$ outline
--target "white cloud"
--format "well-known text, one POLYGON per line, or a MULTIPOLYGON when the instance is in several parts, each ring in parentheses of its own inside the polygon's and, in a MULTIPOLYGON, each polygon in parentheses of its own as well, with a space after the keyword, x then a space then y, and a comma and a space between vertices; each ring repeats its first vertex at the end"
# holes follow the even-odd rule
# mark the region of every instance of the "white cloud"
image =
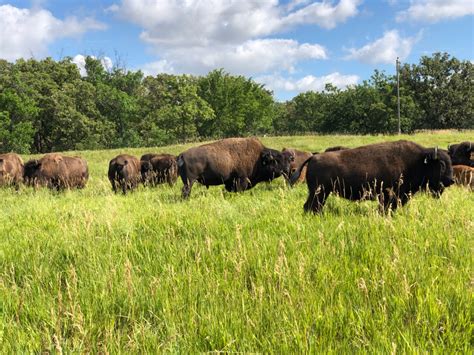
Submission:
POLYGON ((157 61, 145 64, 141 69, 145 76, 149 75, 154 76, 161 73, 173 74, 176 72, 175 71, 173 67, 170 63, 165 60, 161 60, 157 61))
POLYGON ((384 33, 382 37, 358 49, 349 49, 350 54, 345 59, 355 59, 365 63, 375 64, 380 63, 395 63, 396 58, 398 57, 402 60, 406 59, 410 53, 414 44, 420 39, 421 33, 414 37, 410 37, 404 38, 400 36, 397 30, 392 30, 384 33))
POLYGON ((412 0, 410 6, 407 10, 399 12, 397 15, 397 21, 403 21, 407 20, 416 21, 428 22, 432 23, 440 21, 444 19, 452 19, 474 14, 474 2, 471 0, 412 0))
POLYGON ((277 70, 294 71, 297 63, 304 60, 319 59, 327 59, 327 53, 323 46, 315 44, 300 44, 296 41, 283 39, 260 39, 247 41, 239 45, 217 45, 211 49, 207 47, 178 47, 167 51, 166 58, 155 63, 151 63, 144 67, 144 72, 149 71, 178 72, 200 74, 204 74, 216 68, 222 68, 233 73, 246 75, 277 70), (152 66, 154 70, 149 70, 152 66))
POLYGON ((65 37, 78 36, 89 30, 100 30, 105 28, 105 25, 90 18, 80 19, 75 17, 71 17, 61 20, 53 16, 49 11, 42 9, 22 9, 9 5, 0 5, 0 32, 1 36, 0 47, 0 58, 13 61, 19 58, 32 56, 41 57, 46 55, 48 45, 57 39, 65 37))
POLYGON ((270 89, 276 91, 305 92, 308 91, 324 91, 325 85, 329 83, 341 89, 348 87, 346 86, 356 85, 360 78, 356 75, 345 75, 335 72, 324 76, 318 77, 309 75, 297 80, 290 78, 285 78, 278 74, 272 75, 262 76, 255 78, 256 81, 265 84, 270 89))
MULTIPOLYGON (((86 61, 86 56, 79 54, 73 58, 72 63, 76 64, 78 67, 80 71, 81 76, 86 76, 87 73, 85 67, 86 61)), ((105 70, 110 71, 113 67, 113 63, 112 61, 109 57, 105 56, 101 58, 100 59, 101 63, 105 70)), ((93 56, 89 56, 95 59, 97 57, 93 56)))
POLYGON ((320 1, 302 0, 294 0, 285 6, 277 0, 244 1, 240 0, 124 0, 110 7, 108 11, 116 13, 119 17, 143 27, 140 37, 159 57, 157 61, 144 66, 143 70, 150 73, 165 72, 202 74, 216 68, 223 68, 232 73, 251 75, 264 72, 283 70, 293 72, 300 61, 326 59, 328 55, 325 48, 315 43, 300 43, 287 39, 264 38, 270 35, 274 36, 279 33, 301 24, 311 24, 326 28, 332 28, 358 13, 357 7, 361 0, 320 1))
POLYGON ((215 43, 237 44, 250 39, 277 33, 289 27, 304 24, 312 24, 330 29, 356 15, 358 11, 357 7, 362 0, 341 0, 336 4, 332 1, 325 0, 321 2, 298 0, 288 6, 280 5, 278 0, 243 1, 239 0, 180 0, 123 0, 120 5, 112 5, 109 10, 117 13, 126 20, 137 24, 144 29, 141 35, 142 40, 155 45, 182 45, 203 46, 215 43))

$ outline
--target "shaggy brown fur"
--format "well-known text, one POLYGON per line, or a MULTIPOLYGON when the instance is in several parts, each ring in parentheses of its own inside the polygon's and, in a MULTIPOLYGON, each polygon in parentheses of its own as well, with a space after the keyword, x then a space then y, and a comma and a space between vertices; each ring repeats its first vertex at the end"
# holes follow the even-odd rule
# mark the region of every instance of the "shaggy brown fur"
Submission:
POLYGON ((132 190, 136 188, 141 180, 140 161, 134 156, 126 154, 122 154, 112 159, 109 164, 108 177, 111 183, 113 191, 116 192, 120 188, 125 195, 128 190, 132 190))
POLYGON ((46 155, 38 160, 36 159, 28 161, 25 165, 24 174, 24 180, 28 185, 39 186, 45 186, 52 189, 80 188, 84 188, 89 178, 87 161, 80 157, 71 157, 56 153, 46 154, 46 155))
MULTIPOLYGON (((312 157, 304 164, 308 164, 306 179, 309 191, 308 198, 304 206, 305 211, 319 212, 325 204, 326 199, 331 192, 336 192, 342 197, 352 200, 371 199, 377 198, 385 211, 391 207, 394 211, 399 204, 404 205, 411 195, 426 187, 436 196, 440 196, 444 189, 454 183, 451 161, 446 152, 436 149, 425 148, 415 143, 407 141, 396 141, 369 145, 352 149, 323 153, 312 157)), ((297 179, 298 170, 290 180, 297 179)))
POLYGON ((178 175, 177 163, 176 156, 169 154, 153 154, 149 153, 142 156, 140 160, 142 180, 145 185, 155 186, 155 185, 167 182, 171 187, 176 182, 178 175))
POLYGON ((468 186, 472 189, 474 189, 474 168, 472 167, 467 166, 463 165, 456 165, 454 166, 453 167, 453 171, 454 179, 456 183, 461 185, 468 186))
POLYGON ((18 155, 14 153, 9 153, 5 154, 0 154, 0 186, 12 185, 18 188, 23 179, 24 166, 22 158, 18 155))
POLYGON ((206 186, 225 184, 226 191, 243 191, 251 188, 261 181, 269 181, 283 174, 287 175, 289 170, 289 157, 284 157, 281 152, 265 147, 257 138, 229 138, 189 149, 178 156, 178 170, 184 185, 182 192, 184 199, 189 196, 193 183, 197 181, 206 186))
MULTIPOLYGON (((290 148, 284 148, 282 151, 283 154, 290 154, 292 155, 294 160, 293 159, 290 163, 290 175, 292 174, 301 167, 304 162, 313 155, 311 152, 301 151, 296 149, 290 148)), ((302 170, 299 179, 294 183, 301 183, 305 181, 306 175, 306 165, 302 170)))

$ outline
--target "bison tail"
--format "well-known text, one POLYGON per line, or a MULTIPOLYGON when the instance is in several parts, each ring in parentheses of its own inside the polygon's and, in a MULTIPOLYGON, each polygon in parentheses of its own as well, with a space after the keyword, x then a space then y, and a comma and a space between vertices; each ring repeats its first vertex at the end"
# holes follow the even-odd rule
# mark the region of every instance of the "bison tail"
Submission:
POLYGON ((300 176, 303 169, 306 165, 313 157, 311 156, 292 174, 289 180, 290 186, 293 186, 298 180, 300 176))

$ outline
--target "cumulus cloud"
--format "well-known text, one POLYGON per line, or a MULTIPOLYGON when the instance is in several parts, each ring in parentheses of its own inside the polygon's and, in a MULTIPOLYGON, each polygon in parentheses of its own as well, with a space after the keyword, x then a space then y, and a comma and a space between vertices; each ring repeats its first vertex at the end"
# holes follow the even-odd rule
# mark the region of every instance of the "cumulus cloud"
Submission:
POLYGON ((242 0, 189 0, 185 1, 171 0, 124 0, 109 7, 108 12, 115 12, 119 17, 143 27, 139 38, 150 46, 152 51, 159 56, 159 60, 146 65, 143 69, 149 72, 163 71, 167 72, 201 74, 213 69, 221 67, 233 73, 248 75, 278 70, 294 71, 299 61, 326 59, 328 55, 325 48, 315 43, 299 43, 293 40, 279 39, 277 34, 297 25, 310 24, 329 29, 357 14, 357 8, 361 0, 320 1, 302 0, 294 0, 287 4, 280 4, 278 0, 240 1, 242 0))
POLYGON ((362 0, 341 0, 336 4, 332 1, 325 0, 320 2, 300 0, 294 1, 288 6, 279 4, 277 0, 244 1, 238 0, 209 0, 205 1, 195 0, 180 1, 176 0, 123 0, 120 5, 112 5, 109 9, 128 21, 138 24, 144 29, 141 35, 142 40, 155 45, 198 45, 203 46, 212 43, 239 43, 250 39, 277 33, 292 26, 304 24, 311 24, 330 29, 352 17, 358 13, 357 7, 362 0))
POLYGON ((39 57, 46 55, 48 45, 57 39, 65 37, 78 36, 90 30, 100 30, 105 28, 105 25, 91 18, 79 19, 75 17, 69 17, 63 20, 56 18, 49 11, 42 9, 22 9, 9 5, 0 5, 0 32, 2 38, 0 42, 0 58, 13 61, 19 58, 32 56, 39 57))
MULTIPOLYGON (((86 76, 87 73, 85 68, 86 60, 86 56, 79 54, 72 59, 72 63, 76 64, 80 71, 81 76, 86 76)), ((113 67, 113 63, 112 61, 109 57, 105 56, 101 58, 100 59, 101 63, 105 70, 110 71, 113 67)), ((97 58, 94 56, 89 56, 91 57, 95 59, 97 58)))
POLYGON ((474 14, 474 2, 471 0, 412 0, 408 9, 397 14, 397 21, 403 21, 408 20, 434 23, 446 19, 452 19, 474 14))
POLYGON ((206 47, 179 47, 168 50, 165 59, 147 65, 143 70, 147 71, 150 67, 167 72, 178 72, 204 74, 211 70, 222 67, 231 72, 244 75, 279 70, 293 72, 297 63, 301 61, 313 59, 327 59, 327 53, 324 47, 316 44, 299 44, 296 40, 276 39, 259 39, 247 41, 239 45, 219 45, 210 50, 206 47))
POLYGON ((320 77, 309 75, 297 80, 290 78, 285 78, 280 75, 272 75, 262 76, 255 78, 256 81, 265 84, 270 89, 276 91, 302 92, 309 91, 321 91, 325 89, 326 84, 331 84, 341 89, 343 89, 349 86, 357 84, 360 78, 356 75, 344 75, 337 72, 336 72, 320 77))
POLYGON ((390 63, 394 63, 397 57, 398 57, 402 60, 406 59, 410 53, 414 44, 420 39, 421 33, 414 37, 408 37, 404 38, 400 36, 397 30, 392 30, 384 33, 382 37, 358 49, 353 48, 349 49, 350 54, 345 59, 355 59, 365 63, 373 64, 384 63, 388 64, 390 63))

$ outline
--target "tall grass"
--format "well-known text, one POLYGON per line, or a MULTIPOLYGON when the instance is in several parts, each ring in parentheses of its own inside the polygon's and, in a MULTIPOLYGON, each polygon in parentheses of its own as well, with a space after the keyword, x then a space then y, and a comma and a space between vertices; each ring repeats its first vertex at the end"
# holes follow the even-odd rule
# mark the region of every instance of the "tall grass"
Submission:
MULTIPOLYGON (((463 187, 450 187, 439 200, 420 194, 391 216, 380 215, 375 202, 355 203, 331 196, 321 216, 303 215, 302 208, 307 192, 305 184, 290 190, 280 179, 239 194, 226 193, 223 188, 195 186, 189 201, 180 200, 181 181, 173 187, 141 188, 126 196, 113 194, 106 177, 108 161, 120 151, 78 152, 90 162, 91 178, 86 189, 61 193, 23 188, 18 192, 5 187, 0 193, 0 352, 184 352, 213 351, 278 352, 421 352, 472 352, 472 319, 474 207, 474 194, 463 187)), ((266 145, 277 148, 292 147, 315 151, 334 145, 352 146, 399 138, 390 136, 316 136, 300 137, 261 138, 266 145)), ((472 139, 473 131, 464 133, 422 134, 407 137, 424 145, 445 147, 449 143, 472 139)), ((122 150, 137 155, 150 151, 181 152, 186 146, 171 146, 158 149, 132 149, 122 150)))

